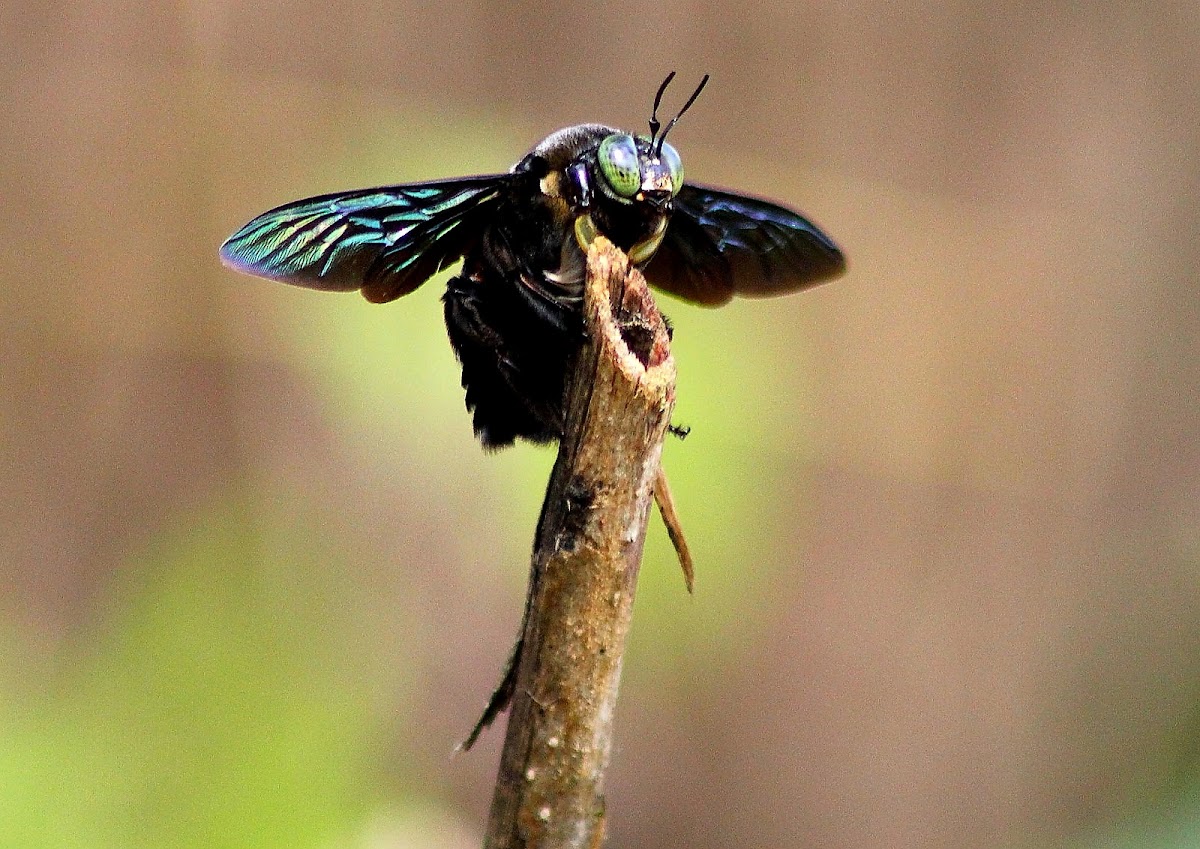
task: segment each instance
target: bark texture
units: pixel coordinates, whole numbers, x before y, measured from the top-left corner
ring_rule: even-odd
[[[542,510],[532,560],[529,606],[521,639],[512,704],[485,845],[491,849],[600,846],[604,836],[604,774],[608,762],[621,665],[663,443],[675,398],[675,373],[667,330],[639,271],[630,268],[624,254],[601,237],[589,249],[585,309],[587,339],[575,361],[568,391],[566,428]]]

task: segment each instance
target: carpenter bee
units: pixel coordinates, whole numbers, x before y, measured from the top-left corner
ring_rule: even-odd
[[[841,251],[820,229],[798,213],[771,202],[684,180],[682,160],[666,136],[703,90],[708,75],[665,128],[656,115],[672,71],[655,95],[649,135],[636,135],[598,123],[572,126],[550,134],[506,173],[334,193],[286,204],[254,218],[222,244],[221,255],[226,264],[246,273],[314,289],[361,292],[370,302],[383,303],[410,293],[436,273],[462,259],[461,271],[449,280],[443,299],[448,336],[462,367],[462,382],[476,435],[487,448],[504,447],[519,437],[534,442],[554,441],[562,435],[564,386],[568,364],[582,337],[582,296],[587,246],[600,233],[624,250],[653,286],[687,301],[715,307],[735,295],[770,296],[799,290],[839,275],[846,267]]]

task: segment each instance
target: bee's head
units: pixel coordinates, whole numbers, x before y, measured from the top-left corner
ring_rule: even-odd
[[[636,137],[627,133],[619,132],[605,136],[596,150],[596,166],[600,179],[595,181],[602,193],[619,204],[645,203],[659,210],[669,211],[670,201],[683,186],[683,170],[681,158],[671,145],[644,136]]]
[[[657,112],[663,93],[674,76],[674,71],[663,82],[655,97],[648,137],[612,130],[601,136],[593,148],[582,151],[566,171],[578,209],[585,210],[576,220],[576,236],[581,248],[586,250],[596,232],[603,233],[628,252],[635,262],[647,262],[661,242],[672,207],[672,200],[683,187],[683,167],[679,153],[664,140],[671,129],[697,98],[708,80],[707,74],[676,116],[664,128],[658,120]]]
[[[672,146],[665,143],[666,136],[697,98],[710,78],[707,74],[674,118],[663,128],[656,116],[663,94],[675,75],[673,70],[661,84],[654,99],[649,126],[651,135],[635,137],[626,133],[613,133],[602,139],[596,153],[596,163],[602,177],[601,189],[618,202],[633,203],[647,203],[654,208],[669,212],[671,200],[681,189],[683,182],[682,160]]]

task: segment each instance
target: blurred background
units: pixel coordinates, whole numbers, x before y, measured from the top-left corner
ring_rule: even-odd
[[[679,70],[668,114],[705,71],[714,80],[672,136],[692,178],[779,198],[811,214],[848,252],[849,276],[805,295],[707,310],[662,298],[676,328],[680,423],[694,429],[664,456],[698,565],[697,594],[688,598],[662,526],[652,522],[622,690],[607,798],[612,847],[1200,847],[1200,300],[1196,299],[1200,194],[1200,6],[1193,4],[524,3],[96,2],[25,4],[0,4],[0,270],[0,847],[477,847],[504,733],[501,720],[470,754],[453,755],[498,677],[518,627],[533,529],[554,451],[526,445],[488,456],[474,443],[440,313],[441,279],[389,306],[242,277],[219,266],[217,245],[249,217],[287,200],[334,190],[506,169],[553,128],[590,120],[641,130],[664,73]]]

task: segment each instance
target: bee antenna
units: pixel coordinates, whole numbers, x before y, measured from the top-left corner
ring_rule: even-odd
[[[686,102],[677,115],[668,123],[663,131],[654,144],[656,156],[661,155],[662,147],[667,135],[683,115],[692,105],[696,100],[709,81],[710,75],[706,73],[696,89]]]
[[[665,90],[676,75],[676,71],[672,71],[667,76],[660,86],[654,99],[652,112],[652,116],[649,122],[651,133],[651,142],[653,145],[654,140],[657,135],[661,125],[657,118],[657,110],[659,107]]]

